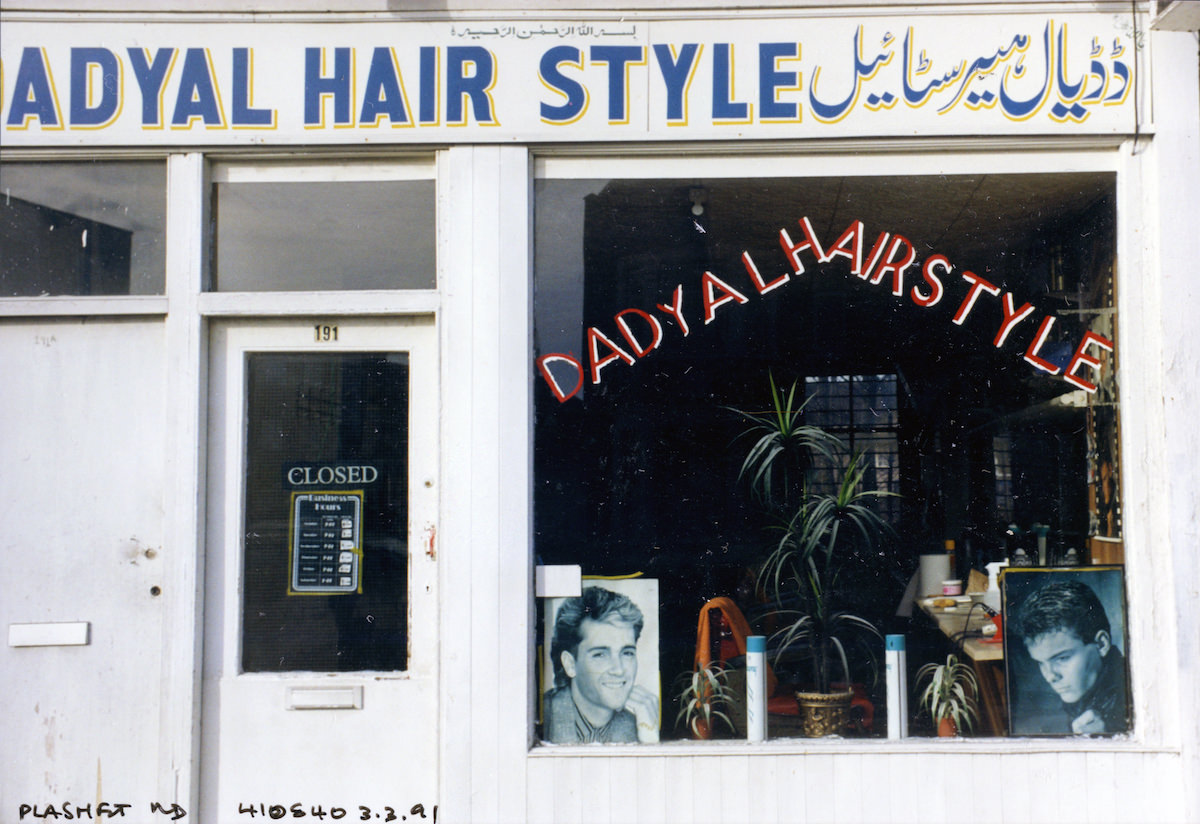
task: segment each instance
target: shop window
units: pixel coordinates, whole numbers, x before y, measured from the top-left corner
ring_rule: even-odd
[[[121,162],[7,162],[0,164],[0,297],[155,295],[164,293],[165,255],[166,168],[164,162]]]
[[[897,616],[923,555],[954,543],[951,562],[965,581],[1021,544],[1033,551],[1043,537],[1051,560],[1088,564],[1099,539],[1120,547],[1116,308],[1113,299],[1116,176],[1109,173],[750,179],[539,179],[535,186],[534,353],[534,521],[537,564],[581,567],[585,590],[629,577],[656,582],[655,604],[633,599],[646,624],[654,624],[662,739],[696,736],[687,712],[701,662],[726,661],[721,679],[740,677],[745,633],[766,635],[778,702],[772,702],[772,736],[799,735],[793,691],[815,678],[796,617],[812,606],[802,593],[781,598],[777,580],[791,569],[772,556],[786,534],[799,547],[794,526],[804,501],[846,493],[847,471],[858,481],[843,499],[870,515],[840,515],[847,534],[869,525],[870,543],[852,537],[836,551],[845,562],[826,594],[881,633],[866,644],[846,646],[857,708],[842,735],[885,736],[882,634],[916,632],[925,615]],[[837,440],[763,472],[750,458],[759,422],[786,418]],[[550,668],[560,601],[541,601],[543,669]],[[999,704],[981,732],[1006,734],[1002,695]],[[708,730],[714,737],[743,735],[735,700],[730,728]],[[560,725],[539,715],[542,740]],[[604,712],[589,719],[594,734]]]
[[[407,167],[359,169],[352,164],[331,171],[289,167],[260,169],[218,168],[212,190],[214,237],[213,282],[217,291],[297,291],[399,289],[431,289],[435,287],[435,187],[431,170],[411,170]]]

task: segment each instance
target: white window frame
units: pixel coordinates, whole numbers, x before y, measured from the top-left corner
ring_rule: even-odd
[[[100,317],[137,316],[146,317],[161,316],[167,314],[169,303],[167,296],[170,263],[165,264],[168,273],[164,273],[164,290],[162,294],[148,295],[57,295],[41,297],[0,297],[0,318],[73,317],[89,316]],[[56,162],[60,163],[161,161],[166,165],[164,179],[165,236],[170,234],[170,165],[172,153],[164,151],[105,151],[13,149],[4,151],[4,163],[33,162]],[[168,258],[170,254],[169,244],[164,236]]]

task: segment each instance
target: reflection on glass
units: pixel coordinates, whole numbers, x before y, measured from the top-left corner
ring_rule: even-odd
[[[163,294],[165,279],[165,228],[166,178],[164,162],[146,162],[0,163],[0,297],[119,295]]]
[[[215,247],[214,283],[218,291],[283,291],[397,289],[429,289],[435,287],[435,190],[433,180],[400,181],[276,182],[219,183],[214,185],[213,208]]]
[[[407,355],[375,353],[333,354],[253,353],[247,361],[247,425],[242,666],[244,671],[309,671],[404,670],[407,662],[407,419],[409,380]]]
[[[770,381],[811,400],[803,422],[819,424],[865,455],[864,488],[899,494],[880,499],[877,511],[897,528],[895,543],[879,554],[870,577],[845,582],[853,611],[886,630],[921,553],[954,539],[964,564],[975,568],[1003,553],[1007,523],[1047,525],[1052,543],[1083,548],[1089,536],[1121,534],[1115,362],[1108,352],[1089,350],[1104,366],[1076,370],[1100,386],[1091,394],[1062,378],[1085,331],[1116,341],[1114,175],[1073,174],[678,180],[539,180],[535,187],[534,370],[535,429],[534,512],[537,556],[543,564],[581,564],[585,575],[643,574],[661,581],[663,681],[692,668],[698,610],[712,596],[733,597],[752,623],[765,612],[755,596],[754,578],[772,538],[740,475],[745,423],[732,409],[763,413],[771,409]],[[874,280],[853,270],[900,236],[915,256],[899,285],[894,271]],[[946,257],[939,300],[933,302],[922,266],[936,254]],[[962,309],[973,285],[966,272],[996,290],[978,293],[969,313]],[[994,446],[1001,435],[1011,444],[1001,473]],[[1001,325],[1027,307],[999,342]],[[824,254],[803,246],[811,234]],[[1046,315],[1055,321],[1038,341]],[[1032,352],[1053,375],[1024,356]]]

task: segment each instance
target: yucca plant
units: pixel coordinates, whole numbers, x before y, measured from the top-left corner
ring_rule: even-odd
[[[943,722],[950,721],[955,731],[964,730],[973,731],[979,713],[978,704],[979,685],[971,666],[960,662],[955,654],[949,654],[945,663],[927,663],[916,671],[916,684],[919,690],[923,682],[929,681],[920,694],[919,707],[930,715],[942,735]]]
[[[883,637],[872,623],[841,606],[845,573],[859,561],[870,556],[890,527],[868,504],[885,492],[861,489],[866,466],[862,453],[853,454],[836,493],[819,494],[805,493],[796,512],[782,530],[782,535],[762,566],[758,582],[779,606],[775,614],[789,622],[772,639],[777,658],[796,651],[809,662],[812,691],[827,693],[833,681],[851,682],[847,648],[852,648],[875,670],[878,664],[877,648]],[[797,605],[793,608],[784,606],[791,601]]]
[[[728,679],[729,671],[719,663],[714,663],[682,675],[683,686],[678,695],[680,708],[676,718],[676,726],[684,724],[694,737],[700,739],[710,739],[721,723],[731,732],[736,732],[734,722],[728,713],[736,697]]]
[[[869,463],[862,452],[846,458],[847,450],[841,439],[819,427],[800,423],[806,401],[797,404],[797,383],[784,392],[770,378],[772,409],[764,414],[739,413],[752,424],[740,437],[753,439],[739,473],[776,524],[779,536],[760,568],[758,586],[774,605],[772,619],[785,622],[769,639],[777,666],[782,658],[798,658],[806,667],[812,691],[829,693],[831,682],[850,682],[850,657],[865,660],[875,673],[882,636],[871,622],[849,611],[845,606],[847,570],[874,558],[891,527],[872,508],[873,500],[893,493],[863,488]],[[835,492],[814,493],[809,477],[817,458],[835,466],[845,463]]]

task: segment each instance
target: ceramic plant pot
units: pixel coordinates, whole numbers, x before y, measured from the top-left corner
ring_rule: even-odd
[[[850,708],[854,693],[852,689],[848,689],[843,692],[831,693],[796,692],[796,697],[800,707],[801,732],[804,737],[822,737],[845,734],[850,718]]]

